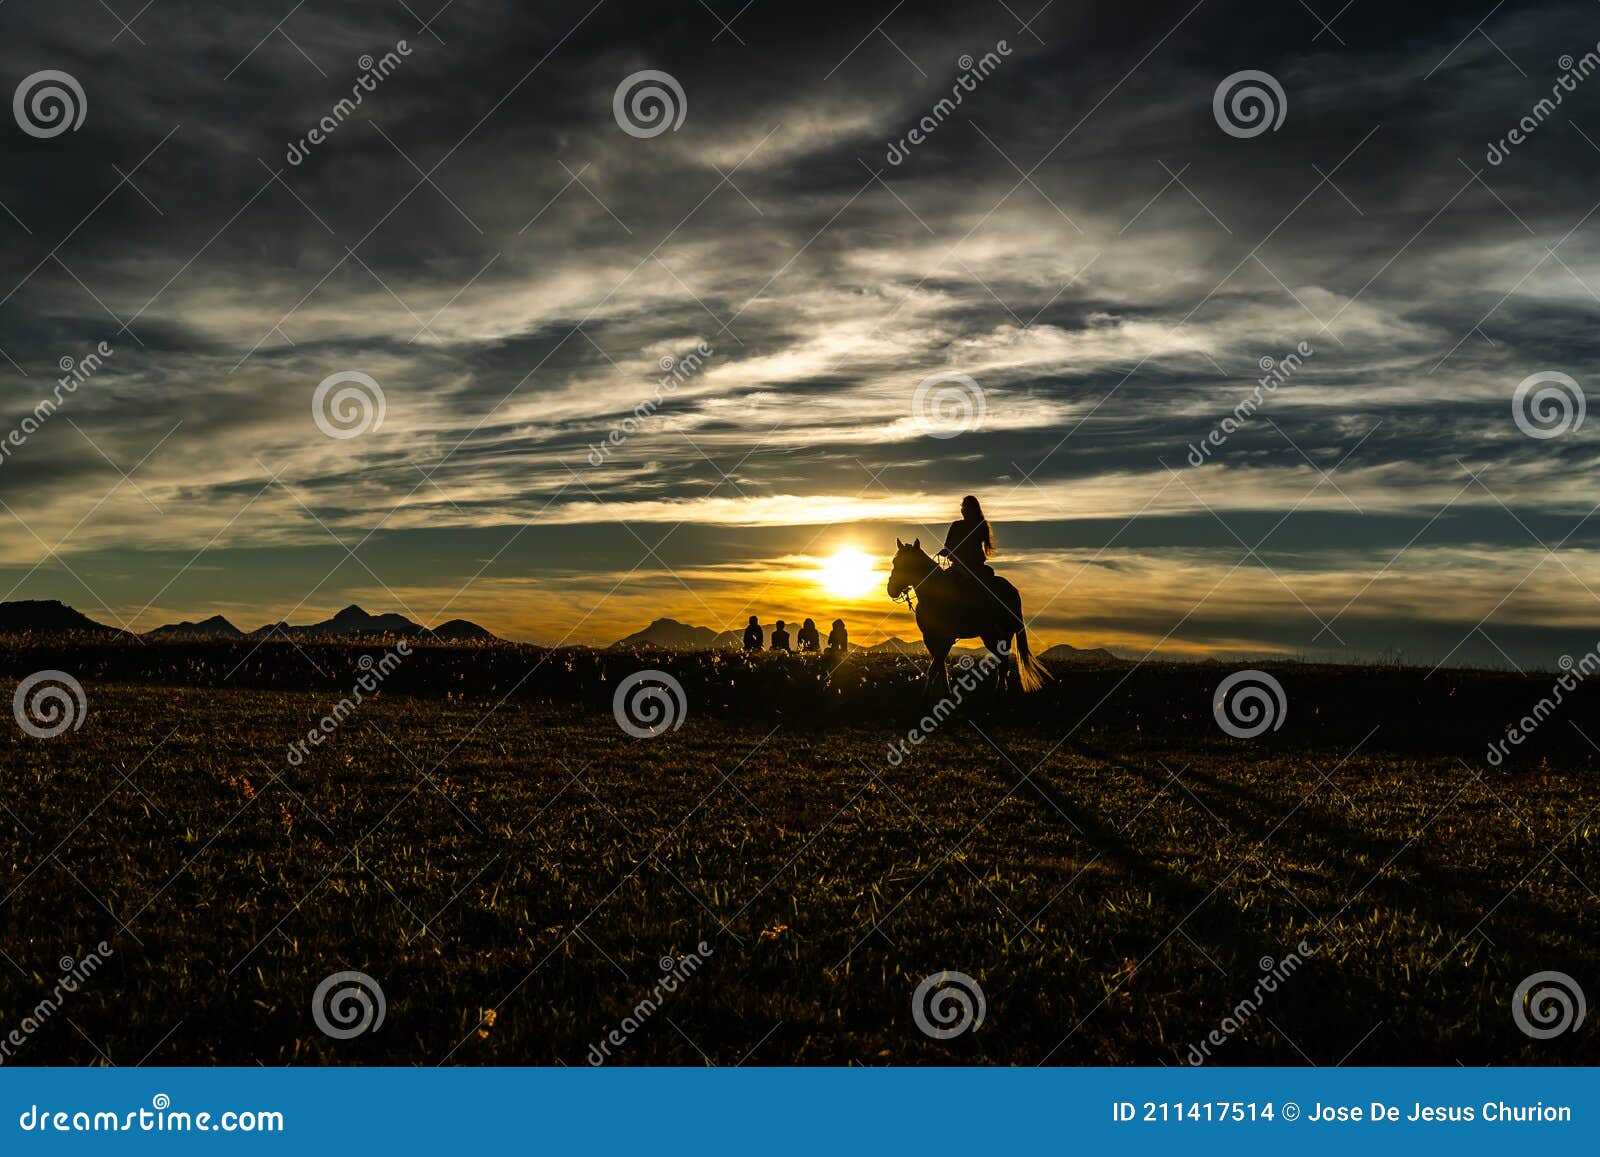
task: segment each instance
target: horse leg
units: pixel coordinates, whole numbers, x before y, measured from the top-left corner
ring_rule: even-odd
[[[924,642],[931,655],[931,662],[925,687],[924,696],[924,704],[934,701],[935,676],[946,698],[950,693],[949,677],[946,664],[949,652],[954,644],[954,640],[937,639],[931,640],[925,637]]]
[[[1010,647],[1010,640],[996,635],[986,635],[981,638],[987,650],[1001,660],[996,672],[993,689],[993,698],[999,698],[1008,686],[1011,667]]]

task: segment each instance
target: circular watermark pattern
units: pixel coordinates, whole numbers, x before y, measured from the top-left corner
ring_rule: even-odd
[[[669,130],[676,131],[686,118],[687,102],[683,88],[673,76],[660,70],[641,70],[626,77],[616,88],[613,98],[613,113],[618,126],[631,136],[641,139],[653,138]]]
[[[1586,400],[1583,390],[1571,376],[1557,371],[1543,371],[1529,376],[1519,383],[1513,394],[1512,411],[1515,424],[1525,435],[1540,440],[1554,438],[1580,429],[1586,416]]]
[[[1520,1031],[1534,1039],[1549,1039],[1581,1027],[1586,1015],[1586,1001],[1582,989],[1573,977],[1560,971],[1541,971],[1524,978],[1515,989],[1511,1001],[1512,1018]]]
[[[1269,130],[1276,131],[1283,123],[1287,110],[1287,99],[1282,87],[1273,75],[1257,70],[1242,70],[1227,77],[1218,84],[1213,97],[1213,112],[1217,123],[1228,135],[1243,139],[1253,138]]]
[[[313,994],[312,1015],[317,1027],[330,1038],[341,1040],[350,1039],[381,1027],[386,1014],[386,999],[378,981],[360,971],[348,970],[334,973],[320,983]]]
[[[52,738],[71,730],[80,730],[86,713],[87,705],[85,693],[79,681],[68,673],[57,670],[42,670],[29,675],[19,683],[13,697],[13,711],[16,722],[25,733],[36,738]]]
[[[912,404],[913,419],[919,428],[932,437],[946,439],[981,428],[986,416],[986,398],[982,388],[971,376],[958,372],[948,371],[932,375],[922,380],[915,389]]]
[[[620,682],[613,696],[614,715],[619,725],[626,733],[637,738],[654,738],[681,727],[687,712],[687,700],[682,686],[673,676],[658,670],[645,670],[630,675]]]
[[[87,108],[86,96],[79,82],[70,74],[57,70],[43,70],[26,77],[15,90],[13,104],[15,120],[25,133],[38,139],[48,139],[79,128],[85,119]]]
[[[347,439],[380,429],[386,413],[386,399],[382,387],[370,375],[357,371],[341,371],[327,376],[315,389],[312,402],[313,419],[318,428],[330,438]]]
[[[1279,681],[1267,672],[1251,669],[1237,672],[1224,679],[1217,687],[1213,699],[1213,713],[1217,723],[1225,733],[1236,738],[1247,739],[1281,728],[1287,713],[1286,695]]]
[[[918,1028],[931,1039],[944,1040],[981,1028],[986,1015],[986,998],[978,982],[967,974],[956,971],[943,971],[923,978],[912,997],[912,1016]]]

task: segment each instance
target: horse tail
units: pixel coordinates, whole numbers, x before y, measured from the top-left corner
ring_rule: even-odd
[[[1024,692],[1033,692],[1041,689],[1051,676],[1047,668],[1031,654],[1025,626],[1019,628],[1016,634],[1016,653],[1020,683]]]

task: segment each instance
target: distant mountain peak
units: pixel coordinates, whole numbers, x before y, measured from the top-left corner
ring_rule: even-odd
[[[646,628],[614,642],[612,647],[649,647],[671,650],[706,650],[733,645],[732,639],[738,638],[734,632],[719,632],[709,628],[683,623],[668,617],[654,619]]]
[[[227,619],[218,614],[198,622],[185,620],[178,623],[164,625],[147,632],[145,636],[153,638],[240,638],[244,634]]]
[[[0,603],[0,633],[9,635],[32,634],[50,635],[71,633],[114,637],[122,635],[122,631],[90,619],[74,608],[57,600],[20,600]]]
[[[273,636],[328,637],[367,635],[388,635],[458,641],[493,641],[498,638],[484,627],[463,618],[451,619],[430,630],[398,613],[373,615],[353,603],[325,621],[297,627],[279,619],[246,634],[220,613],[198,621],[186,620],[162,625],[144,633],[148,638],[182,640],[260,638]],[[90,619],[70,606],[56,600],[19,600],[0,603],[0,635],[53,635],[76,634],[118,638],[128,634]]]

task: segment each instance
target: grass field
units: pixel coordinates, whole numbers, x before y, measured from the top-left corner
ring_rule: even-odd
[[[89,705],[81,729],[38,740],[9,725],[1,743],[0,1038],[23,1022],[60,976],[60,961],[107,945],[105,965],[13,1045],[5,1063],[583,1064],[624,1021],[636,1022],[607,1064],[1181,1063],[1230,1016],[1208,1064],[1600,1063],[1596,1026],[1538,1041],[1512,1022],[1512,992],[1528,974],[1559,969],[1600,994],[1600,797],[1591,700],[1573,698],[1506,767],[1485,764],[1484,746],[1549,689],[1549,676],[1277,667],[1290,704],[1283,729],[1249,741],[1219,731],[1209,697],[1228,667],[1115,665],[1058,669],[1059,681],[1037,697],[964,710],[895,765],[885,754],[915,721],[917,669],[903,660],[851,661],[834,700],[815,665],[579,653],[542,659],[565,674],[515,685],[499,673],[527,668],[531,649],[425,648],[297,767],[286,754],[348,686],[358,648],[320,645],[309,671],[286,646],[267,650],[228,683],[216,678],[245,648],[6,648],[7,684],[45,665],[79,672]],[[650,664],[680,671],[689,706],[682,728],[648,740],[625,735],[609,709],[618,674]],[[319,1032],[311,1012],[318,982],[343,969],[369,973],[387,1002],[382,1027],[346,1041]],[[947,969],[975,977],[987,1004],[982,1026],[942,1041],[919,1031],[911,1009],[920,980]],[[692,952],[694,971],[640,1017],[638,1003]],[[1293,956],[1294,968],[1268,994],[1256,986]]]

